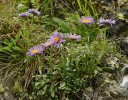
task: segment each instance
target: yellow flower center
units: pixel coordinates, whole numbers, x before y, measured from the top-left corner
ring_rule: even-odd
[[[85,20],[82,22],[86,23],[90,21],[88,19],[83,19]]]
[[[55,37],[54,40],[55,42],[59,42],[60,40],[60,38],[59,37]]]
[[[77,36],[73,35],[69,37],[72,39],[76,39],[76,37]]]
[[[39,51],[35,49],[31,52],[34,54],[35,54]]]

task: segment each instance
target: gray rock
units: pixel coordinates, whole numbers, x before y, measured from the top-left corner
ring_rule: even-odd
[[[128,55],[128,37],[124,37],[126,38],[122,38],[119,43],[120,49],[122,54],[126,55],[127,57]]]
[[[123,78],[123,79],[120,85],[120,91],[119,91],[122,97],[123,96],[128,97],[128,76],[126,74]]]
[[[0,94],[0,100],[4,100],[3,96]]]

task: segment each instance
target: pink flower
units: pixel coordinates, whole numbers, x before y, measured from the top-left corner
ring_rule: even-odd
[[[29,13],[25,12],[18,15],[21,17],[28,17],[29,15]]]
[[[39,16],[39,15],[42,13],[37,10],[32,8],[33,9],[28,9],[29,14],[30,13],[33,13]]]
[[[100,18],[98,22],[99,26],[102,26],[106,24],[112,26],[115,24],[116,24],[114,20],[110,19],[106,19]]]
[[[54,34],[52,36],[51,34],[49,41],[51,41],[53,46],[60,46],[61,43],[66,41],[67,40],[63,40],[63,34],[59,33],[57,31],[52,33]]]
[[[79,22],[85,24],[89,24],[94,23],[94,18],[90,16],[91,17],[83,16],[82,16],[80,20],[79,18]]]
[[[43,53],[44,48],[43,50],[42,46],[38,45],[40,46],[35,46],[29,49],[27,53],[27,55],[32,56],[34,56],[38,54]]]
[[[41,44],[41,46],[48,47],[52,45],[52,41],[48,40],[46,42]]]
[[[73,34],[69,33],[71,34],[67,34],[67,38],[71,39],[72,40],[79,40],[77,41],[81,40],[81,36],[79,35]]]

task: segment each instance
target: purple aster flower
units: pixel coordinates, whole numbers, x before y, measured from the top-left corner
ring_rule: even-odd
[[[28,17],[30,15],[26,12],[19,14],[20,17]]]
[[[32,56],[34,56],[38,54],[43,53],[43,49],[44,50],[41,45],[37,45],[39,46],[35,46],[29,49],[27,53],[27,55]]]
[[[57,31],[52,33],[54,34],[52,36],[51,34],[49,41],[51,41],[53,46],[60,46],[61,43],[66,41],[67,40],[63,40],[63,34],[59,33]]]
[[[112,24],[116,24],[114,20],[110,19],[106,19],[100,18],[98,22],[99,26],[102,26],[106,24],[112,26],[114,25]]]
[[[80,35],[72,34],[67,34],[67,37],[72,40],[79,40],[77,41],[81,40],[81,36]]]
[[[28,12],[31,13],[37,14],[38,16],[42,13],[40,12],[35,9],[28,9]]]
[[[46,42],[41,44],[41,46],[48,47],[52,45],[52,41],[48,40]]]
[[[79,18],[79,22],[85,24],[89,24],[94,23],[94,18],[90,16],[91,17],[83,16],[82,16],[80,20]]]

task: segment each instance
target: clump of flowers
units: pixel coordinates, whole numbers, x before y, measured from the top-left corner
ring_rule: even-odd
[[[37,10],[32,8],[33,9],[28,9],[29,14],[30,13],[33,13],[39,16],[39,15],[42,13]]]
[[[94,23],[94,18],[90,16],[91,17],[83,16],[79,19],[79,21],[80,23],[87,24],[87,25],[93,23]]]
[[[63,34],[62,33],[58,33],[57,31],[52,33],[54,34],[52,36],[51,34],[49,41],[51,41],[53,46],[60,46],[61,43],[66,41],[64,40],[63,39]]]
[[[42,43],[38,46],[35,46],[29,49],[27,53],[27,55],[32,56],[42,53],[44,50],[46,48],[50,46],[55,46],[53,47],[57,46],[58,47],[62,44],[60,43],[67,41],[63,39],[63,34],[58,32],[59,31],[55,31],[54,33],[53,31],[53,34],[49,36],[49,38],[46,42]],[[93,23],[94,23],[94,18],[90,16],[91,17],[82,16],[80,20],[79,18],[79,22],[83,23],[84,24],[88,24],[86,25]],[[106,19],[100,18],[98,22],[99,26],[101,26],[105,24],[109,24],[111,26],[116,23],[115,22],[115,21],[110,19]],[[71,40],[76,40],[80,41],[81,39],[81,35],[74,34],[68,33],[70,34],[67,34],[66,38],[70,39]],[[38,10],[32,9],[28,9],[29,13],[37,13],[35,14],[40,15],[40,12],[36,11]],[[99,36],[97,36],[96,39],[99,40],[102,38]],[[24,15],[28,13],[23,13],[22,17],[23,16],[26,16]]]
[[[71,39],[72,40],[79,40],[77,41],[81,40],[81,36],[79,35],[73,34],[69,33],[71,34],[67,34],[67,38]]]
[[[42,46],[38,45],[40,46],[35,46],[29,49],[27,53],[27,55],[32,56],[34,56],[38,54],[43,53],[44,49],[43,50]]]
[[[109,19],[100,18],[98,22],[99,26],[101,26],[106,25],[106,24],[111,26],[111,27],[115,24],[116,24],[115,20]]]

